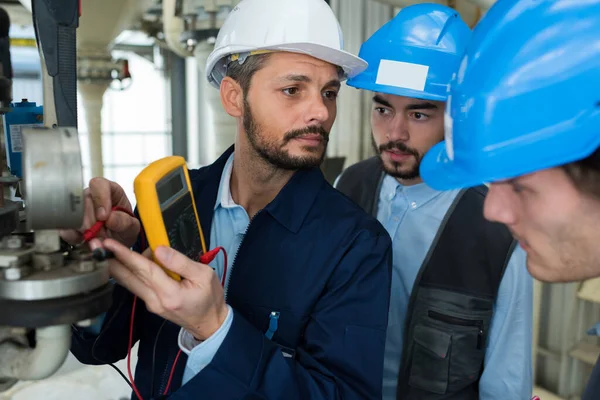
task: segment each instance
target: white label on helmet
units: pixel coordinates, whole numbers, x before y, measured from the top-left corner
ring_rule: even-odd
[[[425,65],[389,60],[384,59],[380,61],[376,82],[377,84],[414,90],[423,91],[427,80],[429,66]]]
[[[444,139],[446,150],[447,155],[449,160],[451,161],[454,159],[453,146],[453,120],[450,114],[451,96],[448,96],[445,113],[444,114]]]

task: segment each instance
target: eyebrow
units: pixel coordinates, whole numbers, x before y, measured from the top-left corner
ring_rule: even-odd
[[[373,98],[373,102],[377,103],[389,108],[393,108],[393,106],[387,101],[380,96],[379,95],[375,95]]]
[[[332,87],[336,89],[340,89],[341,87],[341,83],[339,79],[334,79],[330,81],[323,87]]]
[[[429,109],[434,110],[439,108],[436,104],[428,102],[422,103],[415,103],[407,105],[405,108],[406,111],[421,110]],[[382,105],[389,108],[394,108],[391,103],[386,100],[379,95],[375,95],[373,98],[374,102]]]
[[[309,83],[313,80],[311,78],[305,75],[294,74],[291,74],[278,78],[278,81],[285,81],[302,82]]]
[[[424,102],[426,103],[416,103],[407,105],[405,108],[406,111],[419,110],[433,110],[438,109],[438,106],[434,104],[429,102]]]
[[[312,79],[309,76],[296,74],[291,74],[278,78],[278,81],[283,82],[290,82],[288,81],[296,82],[311,83]],[[333,79],[326,83],[323,87],[332,87],[338,89],[341,87],[341,83],[339,79]]]

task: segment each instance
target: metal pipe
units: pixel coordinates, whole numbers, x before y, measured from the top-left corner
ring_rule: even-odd
[[[191,57],[193,54],[185,49],[184,45],[180,41],[181,34],[184,30],[184,20],[175,15],[176,5],[176,0],[163,0],[162,21],[163,19],[163,30],[165,41],[171,50],[182,58]]]
[[[188,159],[187,133],[188,129],[187,124],[187,95],[186,72],[186,60],[178,56],[171,51],[168,55],[169,76],[170,80],[171,114],[172,153]]]
[[[224,151],[234,143],[237,132],[237,120],[228,114],[224,109],[221,102],[220,91],[210,86],[206,78],[206,61],[213,48],[213,46],[205,41],[197,45],[195,51],[195,56],[200,76],[198,80],[198,104],[199,108],[198,112],[199,130],[198,134],[199,152],[199,160],[200,165],[206,165],[211,163]]]
[[[468,1],[481,8],[484,12],[491,8],[494,4],[497,1],[495,0],[468,0]]]
[[[19,1],[24,7],[25,8],[30,12],[32,11],[32,1],[30,0],[19,0]]]
[[[100,177],[104,176],[103,157],[102,128],[102,117],[103,97],[111,82],[91,82],[79,81],[79,90],[84,108],[88,132],[91,173],[91,177]]]
[[[27,348],[18,345],[12,342],[5,342],[0,345],[0,377],[4,379],[7,378],[12,378],[20,380],[38,380],[46,378],[55,373],[61,366],[64,362],[68,354],[71,342],[71,329],[69,325],[61,325],[36,329],[36,344],[35,348]]]

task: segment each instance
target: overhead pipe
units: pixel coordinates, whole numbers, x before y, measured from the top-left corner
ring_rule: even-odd
[[[90,157],[91,177],[104,177],[102,130],[102,118],[103,98],[106,91],[109,88],[110,82],[91,82],[79,81],[78,85],[83,107],[85,110],[85,116],[88,134]]]
[[[198,155],[200,165],[207,165],[211,163],[224,151],[234,143],[237,130],[237,120],[228,114],[224,109],[221,102],[220,91],[212,87],[208,82],[205,75],[207,59],[214,46],[204,41],[197,45],[195,51],[195,55],[199,72],[198,87],[198,132],[191,133],[198,136],[198,140],[200,149]]]
[[[184,20],[176,15],[176,4],[177,0],[163,0],[162,3],[163,7],[162,11],[163,33],[164,33],[165,41],[171,50],[180,57],[184,58],[193,56],[193,53],[186,48],[180,41],[181,35],[185,29]]]
[[[478,7],[482,9],[484,12],[488,10],[495,4],[496,0],[466,0]]]
[[[403,8],[406,7],[417,4],[428,3],[432,3],[440,4],[454,8],[458,12],[465,23],[472,28],[476,25],[480,18],[483,10],[475,4],[479,2],[484,3],[493,3],[495,0],[375,0],[381,3]]]
[[[24,7],[25,8],[30,12],[32,12],[32,1],[30,0],[19,0],[19,1]]]

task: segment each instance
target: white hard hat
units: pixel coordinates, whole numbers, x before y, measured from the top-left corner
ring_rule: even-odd
[[[357,56],[343,50],[343,36],[339,23],[329,5],[323,0],[242,0],[229,14],[218,33],[214,49],[207,59],[206,74],[208,81],[214,86],[218,88],[226,72],[226,67],[232,58],[243,57],[250,54],[257,54],[267,50],[292,52],[306,54],[342,68],[346,78],[351,78],[366,69],[368,64]]]

